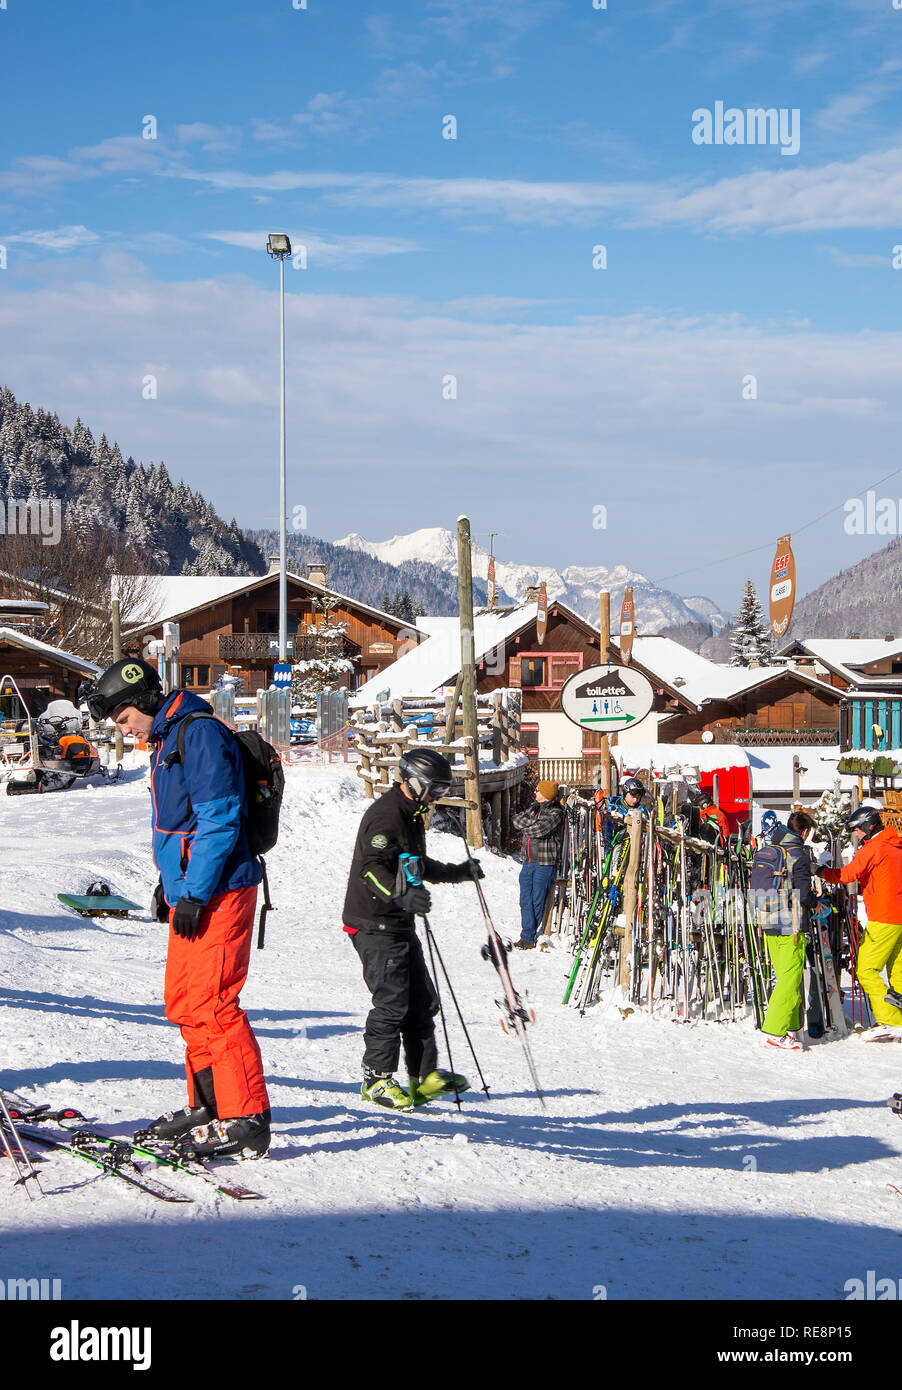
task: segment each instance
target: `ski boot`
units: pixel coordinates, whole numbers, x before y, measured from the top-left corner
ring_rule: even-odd
[[[893,1112],[902,1118],[902,1093],[896,1093],[886,1102]]]
[[[208,1123],[214,1118],[205,1105],[193,1107],[189,1106],[174,1112],[166,1112],[146,1128],[137,1132],[134,1137],[135,1142],[147,1144],[172,1142],[195,1127]]]
[[[464,1076],[441,1069],[436,1069],[429,1073],[426,1077],[419,1081],[414,1080],[415,1104],[425,1103],[443,1095],[455,1096],[469,1089],[469,1083]]]
[[[413,1109],[414,1102],[409,1093],[403,1090],[392,1075],[384,1075],[366,1074],[361,1087],[361,1098],[390,1110],[403,1111]]]
[[[216,1119],[191,1129],[177,1140],[174,1146],[180,1154],[189,1159],[193,1157],[204,1159],[235,1155],[245,1159],[258,1159],[266,1156],[270,1146],[270,1125],[271,1113],[268,1108],[263,1113],[228,1119]]]

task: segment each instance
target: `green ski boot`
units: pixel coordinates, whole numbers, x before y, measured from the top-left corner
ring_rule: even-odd
[[[365,1078],[361,1087],[361,1096],[365,1100],[391,1110],[402,1111],[412,1109],[414,1103],[410,1095],[400,1087],[393,1076]]]
[[[416,1104],[423,1104],[443,1095],[448,1095],[454,1097],[455,1093],[460,1094],[469,1089],[469,1083],[464,1076],[441,1069],[436,1069],[430,1073],[415,1086]]]

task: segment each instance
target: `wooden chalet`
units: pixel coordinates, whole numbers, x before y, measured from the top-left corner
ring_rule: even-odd
[[[162,577],[153,584],[148,604],[153,611],[123,634],[123,649],[139,654],[149,639],[162,639],[164,621],[179,624],[179,685],[204,693],[226,672],[243,678],[245,694],[252,694],[272,684],[274,666],[278,660],[279,578],[277,562],[264,577]],[[288,661],[297,662],[316,656],[315,641],[304,629],[321,625],[325,618],[316,601],[324,597],[337,601],[328,620],[346,628],[335,654],[351,659],[354,669],[338,677],[335,683],[353,689],[396,661],[400,654],[423,639],[420,632],[405,621],[326,588],[324,570],[313,565],[306,576],[288,572]]]

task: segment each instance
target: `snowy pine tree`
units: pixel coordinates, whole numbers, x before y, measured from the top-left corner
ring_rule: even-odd
[[[748,580],[742,602],[734,624],[734,629],[731,641],[731,666],[750,667],[754,665],[768,665],[772,659],[771,634],[766,622],[752,582]]]
[[[312,657],[293,663],[291,695],[292,703],[307,706],[315,703],[317,694],[322,691],[337,688],[342,684],[342,677],[354,670],[354,661],[341,654],[348,623],[333,621],[334,610],[339,606],[340,599],[326,591],[319,597],[313,597],[312,621],[302,625],[301,635],[309,639],[314,653]]]

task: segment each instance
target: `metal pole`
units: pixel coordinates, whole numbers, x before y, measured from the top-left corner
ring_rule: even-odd
[[[116,662],[122,659],[120,601],[117,597],[111,600],[112,618],[112,645],[113,661]],[[117,725],[114,744],[114,755],[117,763],[121,763],[124,755],[124,744],[122,732]]]
[[[285,258],[281,255],[280,260],[281,389],[280,408],[280,538],[279,609],[279,661],[284,664],[287,660],[287,542],[286,501],[286,342],[285,319]]]

